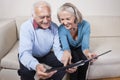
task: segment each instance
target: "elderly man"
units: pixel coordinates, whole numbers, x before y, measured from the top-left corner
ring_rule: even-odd
[[[20,36],[19,53],[19,57],[20,69],[18,71],[19,76],[20,74],[21,80],[34,80],[34,76],[36,72],[37,74],[40,79],[53,80],[62,80],[63,76],[65,75],[65,71],[54,71],[47,73],[45,72],[46,70],[45,66],[42,64],[40,63],[44,63],[54,68],[63,66],[63,63],[66,64],[64,63],[66,62],[61,63],[63,62],[59,62],[62,60],[62,61],[66,61],[64,57],[63,56],[63,51],[61,50],[58,33],[58,26],[54,23],[51,20],[51,10],[49,4],[43,1],[42,1],[35,3],[33,6],[33,11],[32,18],[27,21],[26,22],[22,24],[20,31]],[[53,51],[50,50],[52,49]]]

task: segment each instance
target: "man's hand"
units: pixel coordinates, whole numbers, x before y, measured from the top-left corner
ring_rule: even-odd
[[[65,67],[67,64],[71,64],[71,61],[72,57],[70,52],[66,50],[67,51],[64,51],[62,58],[62,60],[61,60]]]
[[[66,70],[68,73],[72,73],[76,72],[77,68],[78,67],[74,67],[70,68]]]
[[[36,67],[36,72],[39,79],[45,79],[50,78],[53,74],[57,72],[58,71],[52,71],[48,73],[45,73],[46,70],[43,64],[38,64]]]

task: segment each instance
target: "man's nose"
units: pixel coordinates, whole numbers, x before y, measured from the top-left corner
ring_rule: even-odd
[[[43,22],[46,23],[48,22],[48,18],[46,17],[44,17]]]

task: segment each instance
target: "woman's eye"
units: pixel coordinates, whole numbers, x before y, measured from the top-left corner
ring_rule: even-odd
[[[62,21],[65,19],[60,19]]]

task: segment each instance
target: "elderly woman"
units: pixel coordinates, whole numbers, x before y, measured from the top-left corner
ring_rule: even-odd
[[[65,65],[68,65],[76,62],[80,60],[85,60],[89,58],[91,58],[97,55],[95,53],[91,53],[89,49],[90,30],[90,24],[86,21],[82,19],[82,16],[80,12],[73,4],[69,3],[66,3],[64,4],[59,8],[58,13],[58,17],[59,21],[61,24],[59,28],[59,34],[62,47],[62,49],[63,49],[65,53],[63,54],[65,59],[64,59],[66,63]],[[82,66],[81,66],[76,69],[72,68],[74,69],[69,69],[68,71],[70,74],[70,80],[86,80],[86,73],[88,68],[88,64],[90,63],[87,63]]]

